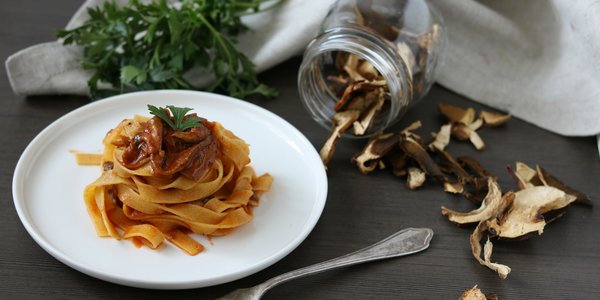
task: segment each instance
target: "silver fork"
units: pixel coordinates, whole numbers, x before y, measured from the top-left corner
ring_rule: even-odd
[[[336,258],[282,274],[253,287],[234,290],[234,291],[218,299],[225,300],[235,300],[242,299],[255,300],[260,299],[265,292],[277,285],[290,280],[321,272],[335,268],[353,265],[361,263],[412,254],[427,249],[433,236],[433,230],[426,228],[408,228],[400,231],[377,243],[352,253]]]

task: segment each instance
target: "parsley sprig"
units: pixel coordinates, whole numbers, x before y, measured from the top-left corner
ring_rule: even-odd
[[[82,68],[94,70],[93,75],[88,82],[91,96],[97,98],[130,91],[156,89],[195,89],[183,75],[192,68],[198,66],[210,69],[214,76],[214,82],[205,89],[212,91],[223,92],[235,97],[242,98],[256,94],[272,97],[277,94],[276,90],[259,82],[252,62],[236,48],[233,37],[249,28],[239,19],[243,15],[260,12],[273,7],[284,0],[182,0],[176,3],[165,0],[154,0],[148,3],[142,3],[138,0],[130,0],[129,5],[119,6],[112,0],[106,0],[104,4],[87,10],[90,18],[81,26],[70,30],[59,30],[56,35],[63,40],[64,45],[75,44],[83,47]],[[265,9],[261,7],[262,2],[271,2]]]
[[[168,105],[164,108],[159,108],[155,106],[151,105],[147,105],[149,110],[151,114],[156,116],[160,118],[172,128],[178,131],[184,131],[189,128],[201,126],[201,122],[205,120],[194,114],[186,115],[186,114],[193,109],[186,107],[176,107],[172,105]]]

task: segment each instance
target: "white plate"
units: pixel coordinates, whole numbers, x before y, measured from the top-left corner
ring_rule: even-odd
[[[120,95],[86,105],[62,117],[43,130],[28,146],[18,162],[13,179],[13,194],[15,207],[22,222],[29,233],[40,246],[60,261],[86,274],[111,282],[137,287],[163,289],[197,288],[223,283],[244,277],[268,267],[288,254],[304,240],[316,224],[323,210],[327,194],[327,178],[322,164],[313,146],[298,130],[277,115],[244,101],[209,93],[165,90]],[[109,129],[113,128],[123,119],[138,114],[149,115],[146,104],[158,106],[172,105],[193,108],[198,115],[220,123],[250,144],[251,163],[258,174],[269,172],[274,178],[272,189],[262,197],[260,205],[254,211],[254,219],[228,236],[216,237],[209,241],[202,235],[194,235],[207,249],[192,258],[171,244],[156,251],[145,248],[135,248],[131,242],[97,237],[84,205],[82,195],[85,186],[95,180],[100,174],[99,167],[77,166],[69,150],[100,152],[102,148],[101,140]]]

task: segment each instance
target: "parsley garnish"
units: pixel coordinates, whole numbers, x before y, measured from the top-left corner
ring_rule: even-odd
[[[114,0],[106,0],[104,4],[87,10],[90,18],[81,26],[70,30],[59,30],[56,35],[63,40],[64,45],[75,44],[83,47],[82,68],[96,71],[88,82],[92,98],[98,98],[114,94],[138,90],[159,89],[195,89],[182,75],[194,67],[199,66],[211,69],[215,80],[206,90],[221,92],[240,98],[255,94],[271,97],[277,94],[275,90],[259,82],[252,62],[236,48],[231,38],[249,28],[241,22],[240,16],[270,9],[284,0],[185,0],[175,3],[165,0],[156,0],[146,3],[136,0],[130,0],[129,5],[121,6],[117,5]],[[264,9],[260,7],[263,2],[273,2]],[[113,87],[106,88],[106,82]]]
[[[205,120],[194,114],[186,115],[186,114],[193,109],[186,107],[176,107],[172,105],[168,105],[164,108],[159,108],[155,106],[151,105],[147,105],[149,110],[151,114],[157,116],[169,125],[172,129],[179,131],[184,131],[189,128],[201,126],[201,122]]]

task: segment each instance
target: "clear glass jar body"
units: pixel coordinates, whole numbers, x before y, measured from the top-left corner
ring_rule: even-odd
[[[358,134],[348,130],[349,136],[361,136],[368,137],[380,132],[400,119],[412,103],[422,98],[433,84],[435,71],[439,65],[446,41],[444,24],[440,14],[424,0],[373,0],[369,1],[351,0],[338,0],[330,9],[316,38],[311,41],[304,54],[298,77],[298,85],[300,96],[305,107],[314,119],[324,127],[331,128],[334,124],[331,117],[338,112],[336,107],[340,99],[340,87],[332,85],[331,78],[346,76],[346,83],[361,81],[361,75],[348,77],[347,66],[340,67],[339,55],[356,56],[360,62],[367,62],[378,71],[377,78],[385,82],[385,100],[365,132]]]

